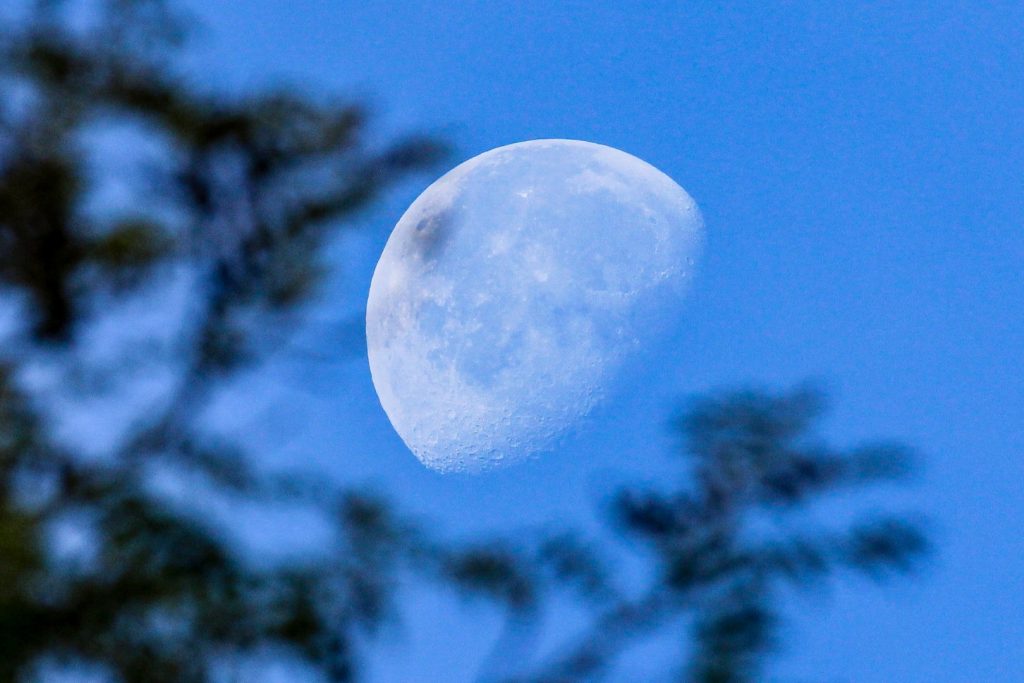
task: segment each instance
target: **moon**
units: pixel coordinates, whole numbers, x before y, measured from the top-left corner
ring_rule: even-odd
[[[405,212],[389,237],[371,280],[366,317],[368,358],[374,387],[390,422],[413,454],[427,467],[443,472],[484,470],[546,451],[608,395],[624,363],[680,315],[680,307],[703,236],[703,222],[694,200],[668,176],[642,160],[611,147],[579,140],[531,140],[493,149],[460,164],[428,187]]]

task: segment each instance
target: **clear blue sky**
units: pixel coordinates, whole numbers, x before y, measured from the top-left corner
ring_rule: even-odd
[[[809,377],[823,380],[837,395],[827,433],[841,441],[884,435],[903,439],[919,448],[927,468],[914,489],[879,499],[898,509],[918,509],[931,517],[941,552],[926,575],[879,592],[861,583],[844,584],[824,600],[796,598],[788,651],[774,664],[772,680],[869,682],[1024,681],[1024,73],[1024,4],[1017,2],[785,3],[567,2],[344,2],[337,0],[192,2],[209,29],[193,54],[205,80],[242,87],[288,80],[310,89],[371,96],[387,130],[425,128],[446,133],[458,148],[455,162],[501,144],[541,137],[580,138],[619,147],[652,163],[680,182],[699,202],[708,225],[708,246],[678,341],[665,351],[661,383],[637,388],[641,396],[594,434],[591,445],[517,470],[478,478],[442,477],[421,468],[393,434],[372,393],[363,358],[315,366],[293,359],[275,364],[264,408],[224,413],[266,440],[267,452],[284,461],[309,462],[347,480],[372,481],[452,534],[476,528],[514,528],[559,516],[586,521],[605,482],[664,471],[669,441],[662,427],[675,397],[738,382],[785,386]],[[419,614],[374,667],[381,681],[459,680],[493,635],[495,619],[423,596]],[[376,255],[402,210],[431,179],[423,177],[394,193],[337,252],[350,262],[332,285],[323,315],[359,312]],[[323,326],[305,336],[311,346],[330,341]],[[655,665],[674,645],[662,645],[645,659]],[[625,676],[644,681],[643,662]]]

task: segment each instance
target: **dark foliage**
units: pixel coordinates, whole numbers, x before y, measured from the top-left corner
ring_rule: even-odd
[[[804,529],[796,519],[810,504],[839,490],[901,477],[908,470],[907,453],[893,445],[837,451],[813,435],[822,399],[812,392],[731,394],[697,400],[680,422],[686,460],[675,486],[624,489],[611,504],[609,526],[628,542],[624,549],[565,530],[544,538],[480,542],[464,547],[435,540],[380,499],[317,480],[265,473],[231,440],[211,432],[202,419],[217,389],[242,370],[256,368],[268,349],[258,330],[281,326],[314,293],[326,242],[394,181],[440,158],[444,146],[420,136],[377,147],[368,142],[367,112],[351,104],[317,100],[299,91],[279,90],[238,97],[202,90],[174,70],[174,54],[187,31],[166,3],[155,0],[106,0],[85,27],[67,23],[62,2],[39,2],[22,24],[4,28],[0,45],[0,293],[20,313],[0,352],[0,681],[45,680],[48,670],[98,666],[119,682],[179,683],[216,680],[235,657],[271,651],[297,656],[334,682],[358,679],[360,650],[399,609],[403,581],[429,581],[487,601],[508,613],[512,630],[530,622],[556,591],[592,615],[592,629],[545,660],[515,663],[520,674],[488,667],[482,678],[551,681],[594,679],[606,673],[626,646],[666,629],[690,633],[685,680],[723,682],[755,680],[778,639],[784,586],[811,584],[843,570],[879,578],[913,569],[928,547],[918,526],[899,517],[875,516],[840,530]],[[189,315],[180,320],[166,360],[175,378],[160,405],[125,425],[123,437],[98,457],[84,439],[57,437],[55,396],[29,380],[32,368],[57,368],[61,394],[73,394],[83,337],[129,301],[159,300],[159,288],[176,278],[189,282]],[[197,477],[218,494],[269,505],[285,502],[318,510],[333,526],[334,545],[327,558],[260,563],[238,551],[228,530],[161,494],[153,481],[169,470]],[[140,181],[129,210],[92,211],[97,182],[88,132],[128,127],[159,143],[159,160]],[[647,569],[629,580],[611,581],[608,554],[634,553]],[[87,393],[101,396],[139,376],[109,367],[93,372],[111,379],[88,384]],[[69,528],[85,539],[76,555],[62,553],[58,539]]]

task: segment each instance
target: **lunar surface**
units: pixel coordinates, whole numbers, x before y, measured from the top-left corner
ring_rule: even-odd
[[[636,157],[607,146],[573,140],[536,140],[497,148],[462,163],[428,187],[401,217],[386,245],[372,278],[367,309],[368,357],[374,385],[389,420],[411,451],[428,467],[442,471],[476,471],[516,461],[548,449],[605,397],[627,359],[677,318],[703,232],[701,217],[692,198],[668,176]]]

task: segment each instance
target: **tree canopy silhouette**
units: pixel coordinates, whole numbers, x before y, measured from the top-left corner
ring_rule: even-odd
[[[814,391],[729,393],[696,399],[677,425],[684,439],[678,480],[659,489],[624,486],[609,508],[607,537],[587,538],[570,528],[538,538],[487,539],[461,546],[437,539],[380,498],[314,478],[266,473],[230,438],[212,431],[203,418],[218,389],[241,371],[257,369],[271,347],[261,331],[287,325],[316,289],[328,240],[394,182],[443,158],[445,145],[424,135],[372,145],[367,112],[357,104],[314,98],[298,90],[276,89],[237,96],[195,85],[175,65],[188,25],[160,0],[107,0],[83,23],[70,21],[63,2],[39,2],[0,35],[0,288],[13,321],[4,329],[0,363],[0,681],[45,680],[55,672],[93,669],[124,683],[230,680],[231,658],[271,650],[291,653],[334,682],[359,679],[360,650],[402,605],[401,583],[410,578],[484,597],[519,625],[546,609],[550,595],[568,595],[589,613],[592,626],[577,640],[517,663],[516,671],[485,667],[481,679],[536,681],[592,680],[604,674],[629,644],[667,630],[690,634],[680,677],[711,683],[756,680],[778,639],[784,585],[816,582],[841,569],[877,578],[913,569],[928,547],[920,525],[899,516],[877,515],[841,529],[806,529],[794,521],[808,505],[837,491],[903,476],[909,465],[906,449],[891,444],[844,450],[831,447],[813,431],[824,405]],[[129,359],[110,365],[86,358],[82,350],[106,321],[125,322],[124,302],[159,301],[173,283],[187,291],[187,313],[155,347],[139,342],[140,352],[172,378],[155,406],[125,420],[118,438],[98,455],[89,440],[56,429],[67,394],[112,397],[147,378]],[[326,558],[255,562],[232,544],[230,532],[162,493],[157,483],[167,471],[187,472],[218,493],[268,506],[285,500],[316,510],[332,523],[334,543]],[[128,200],[96,204],[111,144],[95,140],[105,130],[143,138],[159,148],[146,173],[133,178]],[[608,557],[629,552],[647,569],[627,579],[613,575]],[[61,542],[71,528],[82,540],[73,554]],[[48,389],[36,378],[41,371],[57,378]]]

